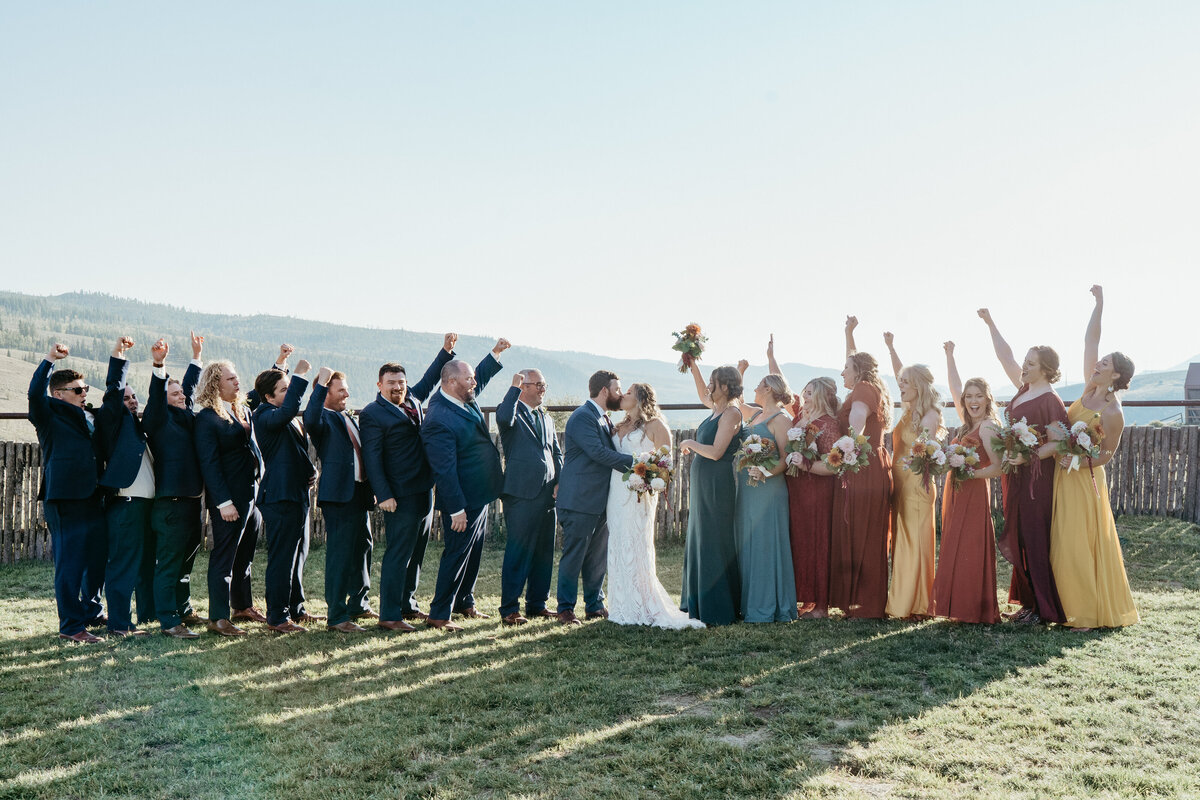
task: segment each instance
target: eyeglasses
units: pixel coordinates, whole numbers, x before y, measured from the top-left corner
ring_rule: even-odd
[[[77,395],[81,395],[85,394],[89,391],[90,387],[86,385],[82,386],[65,387],[55,390],[62,392],[72,392]]]
[[[545,390],[547,387],[547,383],[543,382],[524,382],[523,385],[526,386],[533,386],[541,390]]]

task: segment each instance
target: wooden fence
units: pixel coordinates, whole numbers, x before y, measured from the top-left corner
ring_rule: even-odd
[[[1126,427],[1118,453],[1106,469],[1112,507],[1116,514],[1138,514],[1176,517],[1200,524],[1200,427],[1144,427]],[[36,499],[40,478],[41,456],[35,443],[0,442],[3,456],[0,466],[0,564],[26,560],[48,560],[51,556],[50,542],[40,503]],[[679,457],[678,442],[694,436],[694,430],[674,431],[675,463],[679,465],[678,477],[659,501],[656,520],[656,540],[679,541],[687,528],[690,455]],[[311,534],[314,545],[325,542],[324,522],[314,496],[311,515]],[[489,536],[504,535],[500,502],[492,505]],[[999,480],[993,481],[993,508],[1000,509]],[[373,512],[372,531],[383,532],[381,513]],[[435,517],[434,538],[440,538],[440,521]],[[207,542],[208,523],[205,519]]]

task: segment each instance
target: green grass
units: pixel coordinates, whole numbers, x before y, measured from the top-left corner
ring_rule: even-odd
[[[1142,623],[1124,630],[1090,634],[1022,627],[827,621],[667,633],[594,622],[571,630],[546,621],[506,630],[495,620],[467,621],[463,634],[341,635],[323,631],[277,638],[256,625],[245,640],[172,641],[161,636],[84,647],[57,642],[49,564],[0,568],[0,798],[154,798],[595,797],[919,797],[924,798],[1193,797],[1200,793],[1200,713],[1200,528],[1167,520],[1127,517],[1120,526]],[[500,551],[488,550],[480,583],[480,607],[493,612],[497,603]],[[661,576],[669,590],[679,586],[680,550],[660,553]],[[309,594],[320,595],[323,551],[315,551],[308,572]],[[439,553],[427,556],[426,598]]]

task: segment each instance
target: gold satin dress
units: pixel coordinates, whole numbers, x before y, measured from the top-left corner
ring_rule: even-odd
[[[937,498],[937,488],[931,479],[928,490],[924,487],[920,476],[905,469],[901,464],[919,434],[912,429],[910,413],[906,412],[893,430],[893,477],[892,510],[893,554],[891,580],[886,609],[887,616],[898,618],[929,614],[934,579],[936,539],[934,506]]]

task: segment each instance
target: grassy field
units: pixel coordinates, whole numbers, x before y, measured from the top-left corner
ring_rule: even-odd
[[[126,798],[641,797],[1032,798],[1069,797],[1195,797],[1200,795],[1200,633],[1200,528],[1166,520],[1127,517],[1120,526],[1142,623],[1120,631],[1085,634],[1025,627],[825,621],[680,632],[624,628],[602,621],[571,630],[546,621],[506,630],[495,620],[467,621],[463,634],[345,635],[320,632],[277,638],[256,625],[243,641],[207,636],[190,643],[157,636],[87,647],[56,641],[50,565],[0,568],[0,798]],[[484,563],[480,607],[493,612],[498,600],[500,551],[490,550]],[[680,550],[660,553],[660,574],[669,589],[679,587]],[[320,595],[323,552],[315,551],[307,575],[311,595]]]

